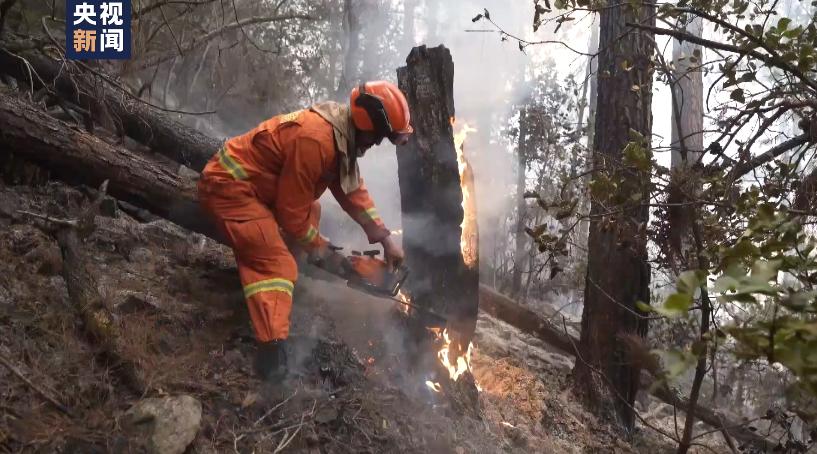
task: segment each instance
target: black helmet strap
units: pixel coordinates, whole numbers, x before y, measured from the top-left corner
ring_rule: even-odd
[[[359,84],[359,95],[355,102],[356,105],[365,109],[373,124],[375,133],[379,136],[384,137],[388,136],[392,131],[392,127],[389,121],[384,105],[380,99],[366,92],[365,83]]]

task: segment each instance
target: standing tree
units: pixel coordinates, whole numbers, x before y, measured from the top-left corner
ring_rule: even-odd
[[[588,245],[588,264],[579,351],[580,357],[574,369],[576,391],[590,406],[608,416],[615,415],[625,429],[632,430],[634,423],[633,405],[639,385],[639,367],[631,362],[620,336],[646,335],[646,323],[636,306],[636,302],[648,302],[650,273],[647,263],[646,224],[648,220],[651,120],[653,35],[647,32],[633,30],[625,24],[632,22],[653,24],[655,8],[650,3],[614,1],[600,11],[600,41],[598,91],[598,107],[595,124],[591,217]]]
[[[530,139],[530,115],[528,111],[528,106],[523,106],[519,111],[519,123],[517,145],[517,181],[516,198],[517,206],[515,234],[515,246],[513,258],[513,271],[511,281],[511,288],[510,295],[519,301],[522,288],[522,275],[527,262],[528,249],[527,244],[527,235],[525,231],[527,204],[524,196],[526,185]]]
[[[668,220],[669,228],[667,257],[668,264],[676,276],[680,271],[698,268],[698,264],[690,258],[693,254],[690,223],[694,215],[694,207],[684,202],[695,199],[700,185],[698,172],[694,169],[698,166],[703,150],[703,81],[701,67],[701,46],[690,42],[676,39],[673,42],[673,68],[671,84],[672,94],[671,133],[671,180],[668,197]],[[703,21],[699,18],[684,18],[680,19],[689,22],[680,26],[694,36],[701,37]]]

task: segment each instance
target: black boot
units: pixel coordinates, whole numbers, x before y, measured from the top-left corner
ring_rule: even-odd
[[[272,383],[277,383],[282,381],[287,375],[287,363],[286,340],[276,340],[268,342],[258,342],[258,349],[255,360],[255,370],[261,380]]]

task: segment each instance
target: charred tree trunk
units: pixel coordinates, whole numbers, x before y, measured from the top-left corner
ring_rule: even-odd
[[[193,182],[181,177],[171,170],[145,156],[117,147],[61,121],[55,119],[27,103],[5,94],[0,94],[0,150],[14,154],[49,169],[52,176],[69,183],[97,186],[107,179],[111,181],[108,188],[111,195],[146,209],[181,226],[214,237],[212,229],[198,208]]]
[[[55,60],[47,56],[35,47],[33,42],[8,38],[0,42],[0,71],[17,79],[22,86],[32,85],[34,89],[42,89],[42,81],[54,90],[54,94],[86,110],[96,122],[111,120],[121,128],[121,132],[138,142],[143,143],[154,151],[197,171],[201,170],[209,159],[221,145],[221,140],[205,135],[174,120],[164,113],[126,94],[109,89],[104,83],[87,81],[84,74],[72,74],[62,61]],[[26,60],[31,67],[27,67]]]
[[[412,115],[415,132],[406,146],[397,147],[398,171],[402,208],[403,242],[412,277],[408,282],[410,293],[415,303],[447,316],[459,336],[457,340],[463,349],[467,347],[475,330],[478,307],[478,259],[476,242],[470,244],[471,250],[464,255],[461,245],[464,216],[463,193],[454,142],[452,122],[455,115],[453,99],[453,62],[449,50],[443,46],[429,49],[422,45],[413,49],[407,59],[407,66],[398,69],[399,86],[406,95]],[[429,320],[427,324],[439,323]]]
[[[634,428],[634,402],[639,383],[639,367],[631,361],[627,350],[619,339],[623,335],[645,335],[647,326],[636,305],[639,300],[648,304],[650,272],[647,262],[645,228],[648,220],[649,172],[638,171],[622,164],[623,150],[631,140],[631,129],[644,137],[638,144],[645,152],[649,152],[651,129],[651,107],[653,38],[651,34],[634,31],[626,26],[627,22],[654,24],[655,7],[645,3],[634,4],[617,0],[601,11],[599,67],[598,102],[595,126],[594,155],[595,169],[606,169],[607,176],[618,183],[616,190],[594,195],[588,245],[588,260],[580,348],[583,360],[576,362],[574,373],[576,390],[590,408],[604,416],[617,420],[625,430],[630,431]]]

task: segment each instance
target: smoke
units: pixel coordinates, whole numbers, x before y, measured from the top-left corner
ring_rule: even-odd
[[[502,222],[514,205],[516,161],[514,145],[503,138],[504,130],[515,115],[514,104],[530,92],[532,78],[549,58],[558,58],[557,71],[561,74],[582,73],[587,60],[557,45],[530,46],[521,53],[515,40],[502,41],[495,28],[483,21],[472,23],[472,18],[487,9],[492,19],[507,32],[528,39],[553,39],[542,30],[534,36],[532,32],[533,6],[528,2],[457,0],[449,2],[426,2],[415,9],[415,45],[423,44],[432,47],[442,44],[450,49],[455,64],[454,87],[456,118],[455,131],[465,123],[478,130],[469,134],[464,145],[465,154],[474,172],[480,243],[480,257],[490,256],[493,246],[491,239],[508,235]],[[386,141],[381,145],[372,149],[360,160],[361,172],[383,220],[391,230],[399,230],[404,222],[411,221],[422,225],[427,220],[419,219],[406,220],[401,218],[399,190],[395,147]],[[325,209],[321,230],[336,243],[355,249],[370,248],[361,230],[353,223],[342,221],[345,216],[331,197],[324,196],[321,201]],[[586,49],[590,18],[564,26],[559,36],[571,33],[571,48]],[[394,59],[402,64],[411,49],[405,40]],[[382,20],[396,20],[389,15],[381,15]],[[393,70],[386,78],[397,81]],[[384,24],[372,25],[375,29],[385,29]],[[403,0],[394,3],[402,10]],[[437,245],[428,245],[432,251]]]

